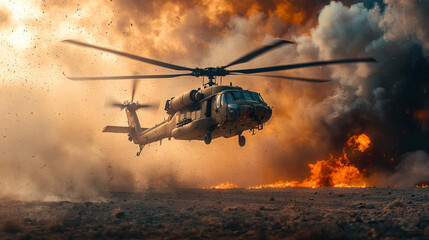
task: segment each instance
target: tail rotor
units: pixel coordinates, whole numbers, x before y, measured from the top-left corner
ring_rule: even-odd
[[[122,103],[119,101],[115,99],[111,98],[106,101],[106,105],[107,107],[120,108],[121,110],[126,109],[135,111],[139,109],[145,108],[146,109],[155,109],[158,107],[157,104],[153,103],[141,104],[137,102],[134,102],[135,95],[138,84],[138,80],[136,79],[135,78],[132,84],[131,101],[126,101]]]

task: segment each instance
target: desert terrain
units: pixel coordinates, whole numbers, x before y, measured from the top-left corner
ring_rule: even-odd
[[[398,189],[391,188],[285,188],[283,189],[261,189],[257,190],[241,189],[218,190],[214,189],[174,189],[152,190],[136,193],[112,193],[95,201],[72,202],[68,201],[43,202],[35,201],[30,202],[2,199],[0,203],[0,239],[94,239],[99,238],[122,239],[194,239],[198,238],[227,239],[235,238],[244,239],[429,239],[429,189],[415,188]]]

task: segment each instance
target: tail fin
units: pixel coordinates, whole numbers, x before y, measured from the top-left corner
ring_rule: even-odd
[[[138,117],[135,110],[131,110],[127,108],[126,107],[126,111],[128,122],[129,127],[133,128],[135,131],[135,132],[137,135],[141,133],[142,131],[141,125],[140,125]]]
[[[137,114],[135,109],[129,109],[129,107],[125,108],[127,116],[128,122],[128,127],[118,126],[106,126],[103,130],[103,132],[122,133],[127,133],[131,136],[138,135],[144,131],[148,129],[149,128],[141,128]]]

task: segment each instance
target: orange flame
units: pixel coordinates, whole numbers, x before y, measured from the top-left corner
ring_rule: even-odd
[[[366,185],[363,174],[359,169],[354,166],[350,164],[349,160],[345,156],[336,158],[330,154],[330,160],[320,160],[313,164],[309,164],[311,175],[302,182],[300,183],[297,181],[279,181],[272,184],[259,185],[255,186],[247,187],[250,189],[277,188],[296,187],[318,188],[319,187],[366,187]]]
[[[343,156],[334,157],[331,153],[329,160],[320,160],[313,164],[309,164],[310,171],[311,175],[302,182],[294,181],[279,181],[269,184],[264,184],[247,187],[249,189],[279,188],[294,187],[305,187],[309,188],[328,187],[366,187],[367,185],[362,171],[361,171],[356,167],[352,165],[346,153],[347,147],[348,147],[353,151],[351,152],[358,151],[363,152],[370,147],[371,139],[365,134],[358,135],[360,136],[355,135],[349,138],[343,150]],[[238,188],[237,185],[227,182],[214,186],[208,188],[212,189],[223,189]]]
[[[427,184],[419,184],[415,186],[418,188],[429,188],[429,185]]]
[[[203,188],[206,189],[230,189],[239,188],[239,186],[235,184],[231,183],[230,184],[227,180],[227,182],[218,184],[219,185],[214,185],[207,188]]]
[[[285,181],[277,181],[277,182],[270,184],[264,184],[253,186],[248,187],[248,189],[256,189],[273,188],[278,188],[295,187],[299,187],[299,185],[298,181],[289,181],[291,182]]]
[[[347,146],[351,147],[353,152],[359,150],[357,151],[363,152],[367,149],[368,149],[371,142],[369,137],[365,134],[362,134],[358,136],[355,135],[349,138],[349,139],[347,142]]]
[[[298,187],[306,187],[310,188],[325,187],[366,187],[365,179],[362,172],[356,167],[351,164],[346,153],[346,147],[350,147],[352,151],[358,151],[363,152],[369,148],[371,141],[369,137],[365,134],[358,135],[360,136],[355,135],[349,138],[343,151],[343,156],[335,157],[331,154],[329,160],[321,160],[309,165],[311,175],[302,182],[294,181],[279,181],[275,183],[248,187],[250,189],[273,188]]]

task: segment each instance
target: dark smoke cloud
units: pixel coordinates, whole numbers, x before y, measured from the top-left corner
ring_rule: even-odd
[[[372,139],[374,144],[369,156],[363,161],[355,162],[362,167],[366,166],[371,174],[378,170],[376,169],[396,166],[398,157],[408,152],[419,150],[429,151],[429,147],[426,143],[429,135],[413,117],[414,112],[427,107],[428,99],[427,89],[429,84],[429,63],[425,53],[427,49],[427,41],[409,36],[420,36],[421,28],[426,24],[419,18],[427,9],[424,2],[419,5],[401,1],[386,1],[387,6],[383,13],[376,5],[373,9],[365,9],[363,5],[358,4],[348,8],[339,3],[332,3],[320,13],[318,29],[313,34],[313,41],[320,41],[319,46],[323,46],[321,53],[325,56],[332,56],[337,57],[343,54],[372,55],[378,60],[377,64],[366,69],[355,66],[338,68],[334,68],[332,76],[338,78],[340,85],[333,97],[335,101],[334,108],[325,119],[332,138],[333,143],[341,144],[348,135],[360,132],[368,132]],[[408,25],[401,26],[395,23],[407,21],[408,16],[416,16],[415,29]],[[401,27],[406,28],[402,32]]]
[[[404,154],[419,150],[429,151],[429,132],[414,118],[414,112],[428,108],[429,98],[427,91],[429,84],[429,62],[427,56],[428,42],[425,38],[425,17],[428,9],[425,2],[386,1],[386,7],[383,12],[377,5],[371,9],[366,9],[363,5],[357,4],[348,8],[339,3],[332,3],[324,8],[319,16],[319,25],[312,33],[312,40],[319,48],[319,56],[326,57],[338,57],[346,55],[373,55],[379,62],[369,68],[357,66],[332,68],[332,77],[338,79],[339,85],[334,96],[328,97],[332,102],[331,109],[323,119],[330,134],[331,142],[334,146],[341,146],[350,135],[365,132],[372,138],[373,145],[368,155],[353,160],[354,164],[366,170],[368,175],[376,173],[381,169],[391,169],[400,164]]]

